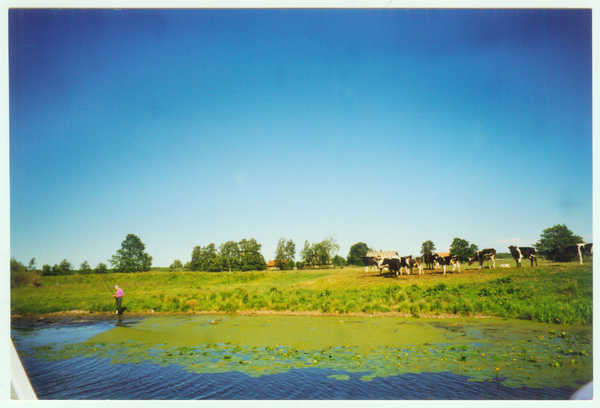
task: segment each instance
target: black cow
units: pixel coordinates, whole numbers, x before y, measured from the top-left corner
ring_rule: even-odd
[[[493,267],[495,268],[495,264],[496,250],[492,248],[487,248],[476,252],[473,257],[469,259],[469,266],[471,266],[475,261],[479,262],[479,269],[482,269],[483,263],[486,259],[487,260],[491,259],[493,263]]]
[[[520,267],[521,265],[521,261],[526,258],[530,259],[531,263],[531,266],[533,266],[534,260],[537,267],[538,266],[534,247],[517,247],[512,245],[508,247],[515,260],[517,261],[517,266]]]
[[[583,255],[593,255],[593,243],[584,244],[586,243],[577,243],[579,244],[569,245],[564,248],[566,252],[578,257],[580,261],[580,265],[583,264]]]
[[[425,264],[427,269],[431,269],[430,270],[434,268],[433,254],[431,253],[427,253],[423,256],[423,260]]]
[[[452,273],[458,266],[458,272],[460,272],[460,259],[457,255],[449,256],[442,256],[437,253],[433,255],[433,260],[434,262],[439,264],[439,265],[443,266],[443,274],[445,275],[447,265],[453,265],[453,268]]]

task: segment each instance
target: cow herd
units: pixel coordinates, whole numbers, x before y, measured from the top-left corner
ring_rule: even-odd
[[[456,270],[460,271],[460,258],[456,255],[451,255],[447,253],[427,253],[422,257],[400,256],[395,252],[381,252],[369,252],[363,259],[365,266],[365,272],[368,272],[369,267],[377,268],[382,275],[385,267],[387,267],[391,275],[398,277],[403,274],[403,269],[407,274],[411,274],[414,267],[418,269],[419,275],[423,274],[423,263],[429,269],[442,269],[445,276],[446,270],[446,266],[453,265],[452,273]],[[523,259],[529,259],[531,262],[531,266],[537,265],[536,250],[532,247],[519,247],[512,245],[508,247],[519,268]],[[492,248],[487,248],[477,251],[468,261],[470,266],[475,262],[479,262],[479,269],[482,269],[484,261],[491,260],[494,269],[496,266],[496,250]],[[582,243],[565,247],[565,252],[578,256],[581,264],[583,264],[583,255],[593,255],[593,243],[586,244]],[[501,264],[501,268],[511,267],[509,264]]]

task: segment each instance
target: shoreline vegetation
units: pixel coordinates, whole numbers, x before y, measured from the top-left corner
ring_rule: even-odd
[[[430,318],[474,318],[501,317],[535,321],[546,323],[591,325],[593,321],[592,277],[594,264],[540,262],[539,267],[529,267],[526,263],[518,269],[513,260],[510,268],[478,269],[478,265],[461,265],[461,273],[426,270],[424,276],[413,270],[412,274],[394,278],[387,273],[380,275],[378,271],[365,273],[365,267],[282,271],[221,272],[217,273],[180,271],[92,274],[42,277],[39,286],[27,285],[11,289],[11,315],[13,319],[46,316],[50,319],[76,317],[102,318],[114,315],[115,301],[107,286],[119,285],[126,293],[122,304],[127,307],[126,316],[205,315],[231,314],[240,315],[372,316]]]

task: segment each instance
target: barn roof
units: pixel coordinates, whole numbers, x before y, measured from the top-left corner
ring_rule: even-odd
[[[366,252],[368,253],[364,256],[367,257],[376,257],[380,255],[384,257],[395,256],[399,256],[397,252],[398,251],[380,251],[376,252]]]

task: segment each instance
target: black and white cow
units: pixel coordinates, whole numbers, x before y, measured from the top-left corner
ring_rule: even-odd
[[[388,258],[381,255],[376,256],[378,257],[373,258],[375,262],[375,266],[379,269],[381,275],[383,274],[383,270],[387,267],[390,271],[391,273],[390,263],[393,259],[397,259],[399,257],[393,256]]]
[[[413,267],[417,267],[419,271],[419,275],[422,274],[424,274],[423,269],[423,259],[420,257],[414,258],[414,260],[411,256],[407,263],[409,264],[411,273],[412,273],[412,269]]]
[[[376,266],[376,261],[374,257],[368,257],[364,256],[366,257],[362,257],[362,259],[365,265],[365,273],[368,273],[369,269],[370,266],[372,271],[373,270],[374,270]]]
[[[565,248],[566,252],[570,253],[578,257],[580,262],[580,265],[583,264],[583,255],[593,255],[593,243],[584,244],[586,243],[577,243],[579,244],[569,245]]]
[[[513,245],[508,247],[512,255],[517,262],[517,266],[520,267],[521,265],[521,261],[526,258],[530,259],[531,262],[531,266],[533,266],[534,260],[537,267],[538,266],[534,247],[517,247]]]
[[[406,269],[407,275],[412,272],[412,262],[415,260],[412,260],[412,256],[405,257],[394,257],[388,258],[388,265],[391,276],[399,277],[399,275],[402,275],[402,269]],[[409,271],[410,268],[410,273]]]
[[[495,268],[495,266],[496,250],[492,248],[486,248],[488,249],[483,249],[476,252],[473,257],[469,259],[469,266],[471,266],[475,261],[479,262],[479,269],[482,269],[483,263],[486,259],[487,260],[491,259],[493,263],[493,268]]]
[[[436,253],[433,256],[434,263],[443,267],[443,274],[445,275],[447,265],[453,265],[452,273],[457,268],[458,268],[458,272],[460,272],[460,259],[457,255],[449,256],[451,255],[446,256],[442,256]]]

